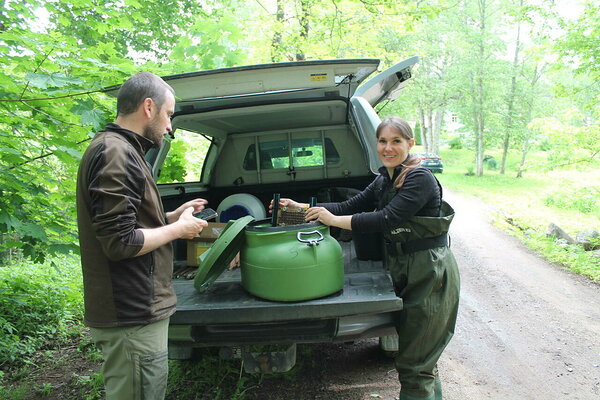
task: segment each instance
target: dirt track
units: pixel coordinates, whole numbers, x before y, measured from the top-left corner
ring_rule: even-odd
[[[440,373],[444,386],[444,400],[527,400],[547,400],[563,398],[586,400],[600,399],[600,286],[549,263],[538,257],[513,238],[490,225],[489,218],[491,210],[479,202],[449,192],[444,195],[458,213],[451,229],[452,247],[460,267],[462,280],[461,303],[456,334],[440,361]],[[378,350],[377,342],[372,340],[348,345],[312,345],[310,355],[299,354],[303,367],[294,380],[273,379],[265,381],[260,389],[248,392],[250,399],[321,399],[336,400],[397,399],[399,387],[392,361],[383,357]]]

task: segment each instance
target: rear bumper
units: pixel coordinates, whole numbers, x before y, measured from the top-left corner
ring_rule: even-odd
[[[177,312],[170,319],[169,342],[171,346],[203,347],[208,346],[229,346],[243,344],[286,343],[308,343],[352,340],[367,337],[379,337],[395,333],[394,314],[403,309],[402,300],[396,296],[390,276],[383,269],[381,262],[360,261],[355,258],[351,243],[341,243],[344,249],[346,273],[344,286],[342,290],[329,296],[317,299],[297,302],[278,302],[261,299],[247,293],[241,285],[239,270],[227,271],[205,292],[198,293],[190,280],[177,279],[173,281],[178,300]]]

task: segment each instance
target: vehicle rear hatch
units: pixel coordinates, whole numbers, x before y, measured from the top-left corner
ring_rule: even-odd
[[[350,60],[336,60],[306,61],[282,63],[275,63],[218,69],[167,76],[162,78],[172,86],[181,102],[214,98],[235,97],[253,94],[262,94],[283,91],[290,91],[315,89],[328,90],[336,89],[342,91],[347,90],[343,93],[352,95],[357,86],[367,77],[376,70],[380,61],[376,59],[352,59]]]
[[[317,113],[308,106],[299,107],[298,103],[314,103],[317,108],[317,102],[342,101],[343,112],[339,112],[340,123],[345,123],[347,114],[346,109],[348,100],[363,81],[377,69],[380,60],[372,59],[356,59],[352,60],[331,60],[265,64],[205,71],[163,77],[174,89],[179,99],[177,103],[173,123],[174,128],[200,132],[213,137],[223,136],[230,132],[240,133],[301,127],[309,120],[315,125],[321,123],[332,124],[330,117],[324,113]]]
[[[378,173],[377,171],[381,164],[377,155],[376,147],[375,132],[377,126],[381,121],[374,109],[377,105],[384,101],[393,101],[398,98],[402,90],[406,85],[408,80],[412,77],[411,71],[413,67],[419,60],[419,56],[414,56],[396,64],[363,83],[355,92],[351,100],[353,106],[352,110],[357,121],[361,127],[360,132],[364,135],[363,140],[363,144],[368,150],[370,168],[373,173]]]

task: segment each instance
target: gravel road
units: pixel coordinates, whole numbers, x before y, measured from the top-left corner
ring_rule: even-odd
[[[492,226],[489,221],[493,210],[481,202],[446,191],[445,198],[455,208],[457,215],[451,229],[452,248],[459,264],[462,282],[460,311],[455,336],[440,360],[440,373],[444,386],[444,400],[528,400],[565,399],[600,400],[600,286],[541,259],[512,237]],[[259,388],[248,392],[248,399],[320,399],[335,400],[398,399],[399,386],[392,361],[380,354],[376,339],[348,344],[328,344],[309,346],[310,354],[304,354],[300,346],[298,355],[302,366],[293,380],[267,379]]]

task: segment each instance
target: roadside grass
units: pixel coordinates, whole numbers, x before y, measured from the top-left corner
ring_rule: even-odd
[[[169,378],[166,400],[180,400],[197,398],[202,399],[221,400],[225,399],[236,400],[242,400],[246,391],[254,385],[254,376],[243,373],[243,366],[240,360],[220,360],[218,354],[218,348],[197,349],[192,360],[175,360],[169,361]],[[198,397],[199,392],[203,394]]]
[[[296,364],[289,372],[268,374],[256,373],[245,373],[242,359],[233,359],[223,360],[219,358],[219,348],[213,348],[195,349],[193,358],[189,360],[173,360],[169,362],[169,380],[166,398],[168,400],[206,399],[215,400],[243,400],[251,392],[259,389],[264,381],[273,379],[277,380],[294,381],[298,373],[305,368],[304,361],[310,353],[310,347],[300,347],[299,352],[300,356]],[[254,346],[261,349],[263,346]],[[203,394],[198,397],[199,392]]]
[[[474,196],[497,209],[495,224],[502,229],[518,237],[529,247],[550,261],[563,265],[572,271],[586,276],[600,283],[600,257],[597,252],[585,251],[578,245],[571,245],[546,237],[546,232],[550,223],[556,224],[574,239],[586,229],[593,229],[600,232],[600,163],[572,166],[568,168],[552,170],[530,167],[521,179],[516,177],[516,168],[519,155],[511,152],[507,160],[507,170],[504,175],[495,170],[484,167],[484,176],[478,177],[467,173],[474,171],[474,160],[472,151],[444,149],[441,155],[444,161],[444,173],[436,175],[443,186],[458,193]],[[530,165],[548,165],[546,152],[535,152],[530,155]],[[497,152],[490,152],[499,163],[501,155]]]

